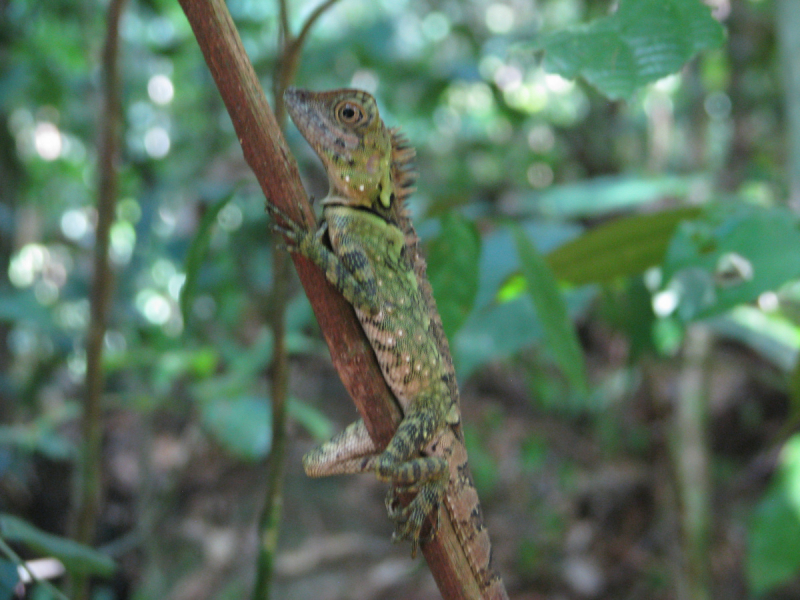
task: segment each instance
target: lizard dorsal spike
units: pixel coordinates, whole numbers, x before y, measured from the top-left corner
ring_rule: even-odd
[[[391,135],[392,151],[392,178],[396,186],[398,199],[403,205],[405,201],[415,190],[412,186],[416,180],[416,172],[413,160],[416,155],[416,151],[410,144],[407,138],[400,132],[399,128],[392,128],[390,131]]]

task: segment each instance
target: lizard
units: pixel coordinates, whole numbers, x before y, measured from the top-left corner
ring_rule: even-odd
[[[403,418],[385,450],[376,447],[361,419],[303,457],[304,470],[310,477],[368,472],[391,484],[386,500],[387,512],[395,524],[394,541],[410,540],[413,559],[419,546],[436,535],[442,504],[449,513],[459,542],[464,551],[484,599],[508,598],[503,583],[493,565],[491,544],[468,463],[461,422],[459,393],[449,346],[426,273],[426,262],[404,201],[413,193],[416,174],[413,168],[415,150],[397,128],[388,128],[381,120],[375,100],[369,93],[351,88],[320,92],[288,88],[283,96],[287,110],[296,126],[323,162],[329,181],[329,192],[322,202],[322,219],[316,232],[297,223],[268,202],[267,208],[273,218],[272,228],[284,236],[286,249],[310,259],[325,273],[327,280],[351,303],[380,365],[383,376],[402,409]],[[423,537],[423,525],[432,516],[429,534]],[[414,495],[406,506],[400,505],[399,498]]]

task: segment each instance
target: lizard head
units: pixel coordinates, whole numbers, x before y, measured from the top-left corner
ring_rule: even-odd
[[[387,129],[380,118],[376,102],[371,95],[363,91],[352,89],[342,89],[324,92],[313,92],[289,87],[284,94],[287,110],[299,130],[322,160],[328,173],[331,189],[325,202],[386,210],[396,201],[392,179],[392,132]]]

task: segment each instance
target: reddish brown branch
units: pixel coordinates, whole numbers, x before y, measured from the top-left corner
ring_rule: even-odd
[[[192,28],[231,118],[245,157],[269,201],[298,221],[302,214],[308,223],[313,222],[313,214],[301,184],[296,163],[287,148],[279,127],[263,93],[223,0],[179,0]],[[349,304],[330,286],[321,272],[307,260],[295,255],[293,259],[301,281],[329,347],[333,363],[374,439],[384,446],[390,440],[401,416],[396,403],[383,378],[374,355]],[[446,512],[442,511],[441,529],[435,540],[424,547],[423,552],[445,600],[467,600],[481,597],[478,587]]]

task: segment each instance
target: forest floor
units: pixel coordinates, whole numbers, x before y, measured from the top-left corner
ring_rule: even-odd
[[[523,367],[492,366],[470,380],[463,390],[462,400],[472,465],[495,550],[495,560],[514,600],[600,599],[673,600],[684,581],[681,511],[673,457],[673,407],[679,375],[677,363],[650,361],[621,398],[596,412],[566,411],[536,405]],[[148,413],[117,408],[107,413],[104,445],[105,493],[99,536],[123,566],[114,582],[114,599],[200,600],[248,597],[256,560],[256,524],[266,484],[266,466],[234,460],[204,433],[191,409]],[[311,480],[302,473],[301,456],[315,443],[295,423],[290,423],[279,554],[276,565],[274,599],[372,600],[396,598],[435,599],[440,597],[423,559],[411,560],[408,544],[393,545],[384,506],[385,485],[365,475]],[[747,516],[763,491],[776,460],[770,444],[787,413],[788,401],[772,368],[741,347],[717,342],[712,356],[708,443],[711,472],[711,529],[708,553],[713,597],[734,600],[749,598],[744,575]],[[316,357],[292,359],[291,394],[316,405],[340,430],[357,416],[328,359]],[[19,512],[38,526],[53,531],[65,530],[71,473],[64,465],[38,458],[33,486],[19,501]],[[595,382],[626,371],[616,336],[603,328],[582,332]],[[799,598],[800,586],[788,587],[770,599]]]

